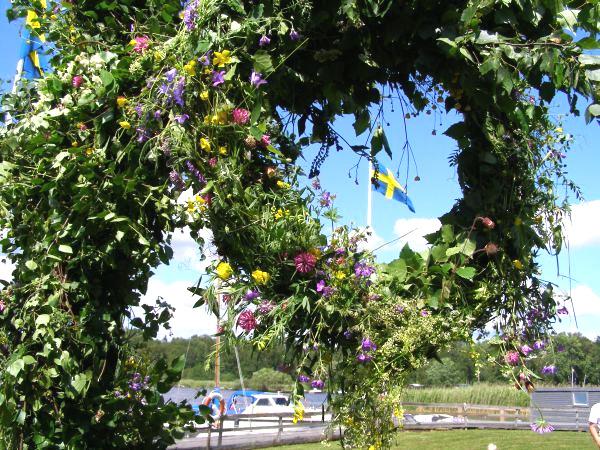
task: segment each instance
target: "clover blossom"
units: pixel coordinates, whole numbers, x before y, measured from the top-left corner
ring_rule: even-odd
[[[516,366],[519,363],[520,357],[518,352],[511,350],[505,354],[505,359],[506,363],[512,366]]]
[[[239,315],[237,323],[244,331],[249,332],[255,329],[257,325],[257,322],[253,312],[248,310],[246,310]]]
[[[244,125],[248,123],[250,119],[250,113],[247,109],[241,108],[235,108],[232,112],[232,119],[235,124],[240,125]]]
[[[144,35],[145,36],[139,36],[134,38],[131,42],[133,46],[132,50],[137,53],[142,53],[146,51],[148,49],[150,40],[149,37]]]
[[[302,252],[295,256],[294,261],[295,266],[297,271],[304,274],[312,272],[315,268],[317,260],[315,256],[308,252]]]

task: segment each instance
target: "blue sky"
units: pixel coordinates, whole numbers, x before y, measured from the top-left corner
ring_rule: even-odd
[[[581,187],[586,201],[573,204],[573,220],[568,225],[570,252],[563,252],[558,259],[561,275],[557,274],[556,258],[545,255],[540,258],[544,278],[554,282],[573,295],[575,311],[580,326],[576,330],[572,313],[556,329],[563,331],[579,331],[592,338],[600,334],[600,279],[597,275],[600,268],[598,257],[600,249],[600,191],[598,158],[596,154],[600,140],[600,127],[595,123],[586,125],[582,117],[560,116],[565,110],[563,100],[557,99],[553,112],[563,124],[564,131],[574,136],[575,143],[567,158],[569,176]],[[423,242],[420,236],[434,230],[437,217],[448,211],[460,196],[455,169],[448,164],[448,157],[456,147],[455,142],[442,134],[458,117],[452,113],[447,115],[424,115],[407,121],[409,137],[418,169],[419,181],[413,181],[417,173],[413,162],[408,179],[403,175],[399,178],[403,184],[408,180],[408,191],[416,209],[415,215],[402,204],[386,200],[381,194],[373,194],[373,222],[375,247],[395,239],[400,235],[415,229],[407,239],[411,246],[421,249]],[[207,263],[199,261],[199,252],[186,234],[178,233],[175,238],[175,256],[170,265],[159,268],[150,283],[147,298],[149,302],[160,295],[176,307],[176,315],[172,322],[174,336],[186,336],[213,332],[215,324],[203,311],[191,309],[193,301],[186,288],[197,280]],[[363,160],[358,166],[358,186],[354,182],[357,156],[349,151],[337,152],[332,148],[331,155],[322,166],[321,185],[337,195],[336,204],[344,222],[364,226],[366,222],[367,184],[367,163]],[[0,80],[13,78],[20,46],[19,25],[7,23],[5,12],[8,2],[3,0],[0,5]],[[394,171],[398,168],[400,151],[404,143],[404,127],[399,107],[396,103],[396,112],[392,114],[388,106],[386,120],[391,125],[385,129],[395,155],[394,161],[384,160]],[[335,126],[337,131],[353,143],[362,144],[365,138],[355,138],[350,118],[338,120]],[[396,257],[404,240],[385,246],[376,252],[380,262],[386,262]],[[316,149],[308,149],[303,167],[308,168],[316,153]],[[10,277],[10,266],[0,266],[0,277]],[[406,163],[400,167],[405,175]],[[565,277],[570,269],[571,281]],[[435,126],[437,135],[431,134]]]

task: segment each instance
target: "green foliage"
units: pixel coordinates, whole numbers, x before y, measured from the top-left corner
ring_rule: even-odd
[[[585,118],[592,121],[598,112],[598,58],[584,50],[597,47],[598,9],[595,2],[500,1],[462,2],[327,1],[192,2],[179,22],[180,1],[132,0],[64,2],[56,15],[42,10],[40,1],[14,0],[8,17],[25,16],[29,8],[37,10],[39,28],[54,45],[53,72],[4,96],[3,107],[16,120],[0,130],[0,227],[9,231],[0,244],[15,265],[14,280],[3,289],[0,436],[5,447],[118,448],[163,448],[180,435],[192,412],[176,405],[162,405],[160,397],[181,375],[184,359],[133,358],[126,328],[130,323],[148,341],[168,322],[171,308],[159,299],[156,306],[144,306],[142,317],[132,317],[154,268],[169,261],[171,232],[186,225],[201,245],[200,229],[210,228],[221,260],[214,268],[210,288],[192,288],[221,320],[223,339],[234,346],[245,339],[258,351],[281,343],[288,366],[342,394],[334,402],[349,446],[389,447],[392,416],[405,378],[456,340],[464,340],[495,318],[505,338],[494,343],[497,360],[544,336],[557,311],[557,296],[539,278],[535,258],[540,250],[560,252],[563,206],[555,188],[557,181],[578,192],[566,178],[561,155],[572,142],[548,116],[548,104],[559,90],[567,93],[574,113],[580,96],[590,101]],[[332,128],[336,116],[354,114],[356,135],[371,131],[371,152],[392,151],[378,115],[369,114],[390,97],[401,97],[413,115],[440,107],[461,113],[464,121],[446,131],[459,145],[452,158],[464,196],[442,219],[443,229],[428,237],[432,248],[420,255],[405,247],[397,262],[377,272],[371,255],[358,246],[367,237],[355,230],[336,228],[325,238],[320,215],[334,222],[337,214],[325,192],[319,192],[321,208],[313,208],[313,192],[299,189],[297,160],[308,143],[322,143],[310,172],[317,175],[330,147],[350,149],[366,157],[368,147],[352,144]],[[505,376],[535,376],[522,356],[517,367],[503,367]],[[193,193],[184,206],[176,202],[182,191]],[[566,29],[587,35],[576,42]]]
[[[289,375],[277,371],[269,368],[263,368],[253,373],[252,377],[248,381],[247,386],[252,389],[268,391],[288,391],[292,388],[293,382]]]
[[[530,398],[528,394],[509,385],[503,384],[492,384],[482,383],[469,386],[461,387],[431,387],[415,389],[406,389],[403,394],[402,399],[405,402],[428,403],[453,403],[457,404],[464,403],[480,405],[517,406],[530,407]]]

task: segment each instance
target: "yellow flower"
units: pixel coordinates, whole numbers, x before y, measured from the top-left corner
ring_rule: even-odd
[[[259,270],[261,269],[257,269],[252,272],[252,277],[256,284],[263,285],[268,283],[270,279],[270,275],[266,272]]]
[[[285,216],[289,216],[290,213],[289,210],[285,210],[279,209],[274,213],[274,217],[277,221]]]
[[[294,411],[293,422],[295,425],[298,421],[302,421],[304,417],[304,407],[302,403],[298,402],[297,402],[294,407]]]
[[[290,184],[280,180],[278,180],[277,183],[276,183],[279,188],[284,189],[288,189],[292,186]]]
[[[228,153],[228,151],[226,147],[224,146],[220,146],[219,149],[219,153],[222,155],[227,155]]]
[[[524,266],[522,262],[519,260],[514,260],[513,263],[514,267],[518,270],[523,270]]]
[[[322,251],[318,248],[314,247],[316,248],[309,249],[311,250],[307,251],[318,259],[322,256]]]
[[[233,274],[233,270],[229,264],[225,262],[221,262],[217,265],[216,272],[217,276],[222,280],[226,280],[230,278]]]
[[[119,123],[120,127],[127,130],[131,128],[131,124],[127,121],[120,121]]]
[[[515,217],[514,224],[515,226],[519,226],[522,225],[522,219],[518,217],[516,219]]]
[[[228,123],[228,118],[229,112],[226,110],[220,110],[216,115],[216,123],[222,125],[224,125]]]
[[[228,50],[224,50],[221,52],[214,52],[213,65],[217,66],[218,67],[224,67],[225,64],[229,64],[231,61],[231,52]]]
[[[129,41],[129,45],[131,46],[135,46],[137,43],[138,42],[134,39],[133,39]]]
[[[206,101],[209,99],[209,94],[208,90],[203,90],[205,91],[201,92],[200,97],[201,100]]]
[[[206,202],[206,201],[203,197],[199,195],[195,195],[195,201],[200,204],[205,204]]]
[[[557,133],[562,133],[563,131],[564,130],[560,127],[557,127],[554,131]]]
[[[77,141],[73,141],[71,144],[72,147],[75,148],[79,146],[79,143]]]
[[[86,155],[89,156],[93,154],[94,150],[95,149],[90,147],[85,150]]]
[[[207,152],[210,152],[211,150],[211,145],[209,141],[205,138],[201,138],[200,141],[200,145],[201,149]]]
[[[117,106],[120,108],[124,107],[128,102],[127,98],[126,98],[123,96],[119,96],[116,101],[117,102]]]
[[[205,68],[203,72],[204,75],[210,75],[212,74],[212,70],[209,68]]]
[[[153,54],[155,59],[158,61],[162,61],[163,60],[165,56],[163,52],[156,50],[155,50]]]
[[[194,201],[190,200],[188,200],[187,203],[187,210],[189,213],[193,213],[194,212],[196,208],[196,204]]]
[[[347,276],[347,274],[345,272],[341,271],[337,271],[335,274],[336,279],[341,280],[345,279]]]
[[[187,74],[191,76],[195,76],[196,74],[196,61],[194,60],[192,60],[183,66],[184,70]]]

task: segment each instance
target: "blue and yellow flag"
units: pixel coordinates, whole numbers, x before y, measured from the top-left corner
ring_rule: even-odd
[[[48,64],[46,53],[44,46],[46,40],[44,34],[37,34],[36,31],[40,28],[39,17],[35,11],[29,9],[26,19],[26,29],[23,34],[23,43],[19,62],[22,66],[20,77],[30,79],[39,78],[43,76]],[[47,8],[46,0],[41,0],[40,3],[43,8]]]
[[[375,160],[373,166],[377,169],[371,169],[371,175],[372,189],[377,192],[384,194],[387,199],[394,199],[407,205],[411,212],[415,213],[414,207],[405,189],[395,178],[392,171]]]

